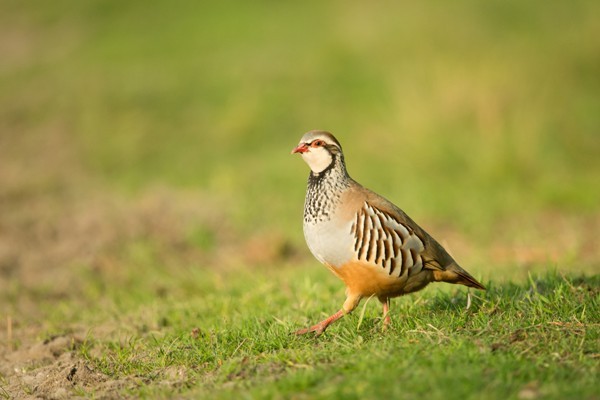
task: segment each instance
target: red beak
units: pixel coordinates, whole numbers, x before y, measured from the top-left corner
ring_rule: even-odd
[[[298,153],[302,154],[303,153],[307,152],[309,149],[307,144],[306,143],[302,143],[300,144],[292,150],[291,154]]]

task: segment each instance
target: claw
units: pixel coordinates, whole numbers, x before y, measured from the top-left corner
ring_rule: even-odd
[[[326,327],[323,327],[319,322],[319,324],[306,328],[295,331],[295,335],[303,335],[312,332],[316,333],[315,334],[315,336],[319,336],[325,331]]]
[[[303,335],[311,332],[315,332],[315,336],[320,336],[327,328],[331,324],[342,317],[346,312],[342,309],[326,319],[312,326],[307,328],[301,329],[295,332],[296,335]]]

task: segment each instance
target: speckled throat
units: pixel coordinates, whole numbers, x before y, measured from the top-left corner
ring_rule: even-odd
[[[338,154],[333,154],[331,163],[326,169],[319,173],[311,172],[309,176],[304,211],[304,223],[314,223],[328,221],[339,203],[344,190],[350,186],[351,179],[347,173],[344,161],[342,156]]]

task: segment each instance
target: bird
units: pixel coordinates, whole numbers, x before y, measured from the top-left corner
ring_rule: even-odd
[[[376,296],[383,306],[383,329],[392,323],[389,313],[390,299],[420,290],[432,282],[446,282],[486,290],[484,286],[460,266],[439,243],[398,207],[385,198],[359,184],[348,174],[341,144],[329,131],[313,130],[304,134],[291,154],[299,154],[310,168],[304,205],[303,226],[305,240],[311,253],[335,275],[343,281],[346,287],[346,298],[341,309],[325,319],[307,328],[296,331],[297,335],[312,333],[319,336],[334,322],[353,311],[363,298]]]

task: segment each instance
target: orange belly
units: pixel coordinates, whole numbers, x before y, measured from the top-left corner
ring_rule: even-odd
[[[350,293],[365,297],[373,295],[380,296],[396,296],[402,294],[407,279],[406,275],[400,278],[388,275],[380,266],[375,266],[359,261],[347,263],[339,267],[328,266],[332,272],[342,280],[346,285]]]

